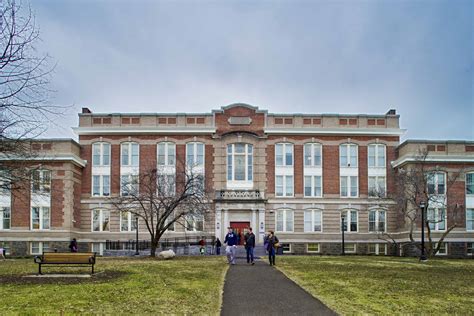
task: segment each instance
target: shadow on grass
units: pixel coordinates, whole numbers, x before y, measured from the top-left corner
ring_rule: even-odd
[[[126,276],[130,274],[130,272],[120,271],[103,271],[92,275],[90,278],[78,277],[77,278],[68,276],[69,277],[50,277],[52,278],[44,277],[24,277],[27,276],[32,276],[30,275],[0,275],[0,284],[28,285],[56,284],[73,284],[96,283],[106,283],[112,281],[117,280]],[[55,271],[54,275],[61,274],[67,274],[65,273],[56,273]],[[46,276],[48,274],[43,274]]]

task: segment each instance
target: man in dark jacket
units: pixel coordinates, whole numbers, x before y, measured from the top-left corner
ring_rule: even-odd
[[[235,258],[237,242],[237,236],[233,231],[231,227],[228,227],[228,232],[225,238],[224,243],[227,244],[226,249],[226,253],[228,260],[229,264],[235,265]]]
[[[253,266],[254,264],[254,254],[255,240],[255,236],[252,230],[252,228],[249,228],[249,231],[245,234],[244,238],[245,250],[246,248],[247,261],[248,265],[250,262]]]

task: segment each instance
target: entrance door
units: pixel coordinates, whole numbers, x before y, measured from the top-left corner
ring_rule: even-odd
[[[247,234],[248,229],[250,226],[250,222],[230,222],[230,226],[237,235],[238,237],[238,243],[239,245],[243,245],[244,243],[244,236],[246,232]]]

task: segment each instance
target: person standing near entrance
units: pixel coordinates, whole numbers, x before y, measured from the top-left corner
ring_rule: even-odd
[[[228,232],[225,238],[224,243],[227,244],[226,249],[226,253],[229,264],[235,265],[235,258],[237,242],[237,236],[233,231],[231,227],[228,227]]]
[[[219,238],[217,238],[216,241],[216,255],[220,255],[221,246],[222,246],[221,242]]]
[[[246,251],[247,259],[247,263],[249,264],[250,262],[253,266],[254,264],[254,254],[255,240],[255,236],[253,232],[251,227],[250,227],[248,232],[245,234],[244,239],[245,240],[244,243]]]
[[[76,238],[73,238],[71,242],[70,243],[69,247],[72,253],[73,252],[78,252],[78,246]]]
[[[267,238],[267,249],[269,256],[269,261],[270,265],[275,265],[275,261],[276,249],[277,249],[279,245],[279,241],[277,237],[275,236],[273,231],[269,231],[269,234]]]

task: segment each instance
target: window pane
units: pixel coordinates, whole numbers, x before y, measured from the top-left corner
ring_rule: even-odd
[[[309,176],[305,176],[304,179],[304,195],[306,196],[310,196],[312,195],[311,178],[313,177]]]
[[[441,230],[445,230],[446,226],[445,211],[444,209],[439,209],[438,212],[438,221],[439,221],[438,225],[438,229]]]
[[[3,222],[2,220],[3,228],[4,229],[10,229],[11,212],[9,207],[5,207],[1,213],[0,211],[0,217],[3,217]]]
[[[121,145],[122,153],[122,165],[129,165],[129,143],[125,143]]]
[[[276,230],[279,231],[283,231],[283,211],[277,211],[277,225]]]
[[[304,147],[304,165],[307,166],[311,166],[312,164],[312,156],[311,151],[312,145],[310,144],[305,144]]]
[[[474,173],[468,173],[466,176],[466,194],[474,194]]]
[[[109,196],[110,194],[110,176],[103,176],[103,195],[105,196]]]
[[[127,212],[122,212],[121,215],[121,231],[128,231],[129,229],[129,223],[128,219],[129,217],[129,213]]]
[[[93,162],[93,166],[97,166],[100,165],[100,144],[93,144],[93,159],[92,157]]]
[[[109,165],[110,157],[110,144],[106,143],[104,143],[102,144],[103,150],[103,163],[101,163],[105,166],[107,166]]]
[[[379,216],[378,231],[383,232],[385,232],[385,211],[379,211]]]
[[[322,222],[321,218],[322,216],[322,212],[320,211],[313,211],[314,225],[314,231],[321,231],[322,229]]]
[[[93,195],[96,196],[100,195],[100,176],[93,176]]]
[[[42,229],[49,229],[50,227],[50,211],[49,207],[43,207],[42,210],[43,214],[41,215],[43,216],[42,221]]]
[[[439,173],[437,174],[438,184],[438,194],[444,194],[445,192],[445,174],[443,173]]]
[[[353,167],[357,167],[357,146],[355,145],[350,145],[350,166]]]
[[[194,144],[187,144],[186,148],[187,156],[187,166],[190,167],[194,166]]]
[[[283,176],[276,176],[276,195],[279,196],[283,196]]]
[[[358,177],[354,176],[352,176],[350,177],[351,183],[351,197],[355,197],[357,196],[358,188]]]
[[[93,220],[92,221],[92,230],[95,231],[100,231],[100,211],[98,210],[93,210],[92,213]]]
[[[311,232],[312,230],[312,211],[304,211],[304,231],[307,232]]]
[[[232,167],[232,154],[228,154],[227,161],[227,179],[229,180],[233,180],[232,173],[233,168]]]
[[[157,161],[158,165],[162,165],[161,166],[166,164],[165,157],[165,153],[166,147],[165,143],[159,143],[158,146],[158,154]]]
[[[322,191],[321,176],[315,176],[314,179],[314,196],[319,197],[323,196],[322,195]]]
[[[108,211],[102,211],[102,231],[109,231],[109,224],[110,212]]]
[[[252,181],[253,179],[253,157],[252,155],[248,155],[248,179],[246,180]]]
[[[245,144],[239,143],[238,143],[234,145],[234,152],[237,154],[244,154],[245,152]]]
[[[204,144],[200,143],[198,143],[197,146],[197,154],[196,161],[197,165],[202,166],[204,163]]]
[[[245,156],[243,155],[235,155],[234,158],[235,167],[234,168],[234,173],[235,179],[233,180],[245,180]]]
[[[347,150],[347,145],[340,145],[340,149],[339,147],[340,153],[340,167],[347,167],[348,163]]]
[[[376,211],[369,211],[369,232],[372,232],[376,231]]]
[[[351,228],[350,230],[354,232],[357,231],[357,212],[355,211],[351,211],[351,224],[350,228]]]
[[[381,145],[378,145],[377,148],[378,150],[377,155],[378,167],[385,167],[385,146]]]
[[[340,177],[341,196],[345,197],[348,196],[347,185],[347,181],[348,177],[343,176],[345,177]]]
[[[39,207],[33,207],[32,210],[32,228],[35,229],[40,229],[40,211]]]
[[[293,148],[292,144],[286,144],[285,147],[285,164],[286,166],[290,166],[293,165]]]
[[[321,146],[319,144],[315,144],[313,145],[314,149],[314,157],[313,155],[314,166],[321,166]]]
[[[369,167],[375,167],[375,158],[376,160],[375,154],[375,150],[376,146],[374,145],[369,145],[368,148],[368,163]]]
[[[286,184],[285,182],[286,188],[286,196],[293,196],[293,176],[286,176]]]
[[[293,231],[293,211],[287,210],[286,213],[286,231]]]
[[[276,144],[275,146],[276,164],[278,166],[282,166],[283,164],[283,144]]]
[[[139,145],[135,143],[133,143],[132,146],[132,158],[131,165],[136,166],[140,165],[139,164]]]

